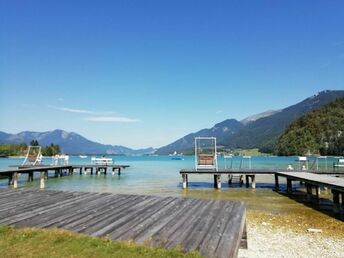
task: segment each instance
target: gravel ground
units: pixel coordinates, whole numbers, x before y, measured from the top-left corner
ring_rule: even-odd
[[[248,220],[248,250],[240,249],[238,256],[239,258],[262,257],[317,257],[344,257],[344,238],[341,233],[344,233],[342,231],[338,234],[330,235],[326,232],[316,233],[311,233],[306,230],[298,228],[296,231],[294,228],[289,229],[285,227],[279,228],[274,223],[268,222],[262,222],[258,220]]]

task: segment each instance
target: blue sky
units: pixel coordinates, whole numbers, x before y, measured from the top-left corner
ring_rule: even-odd
[[[279,109],[300,101],[323,89],[344,89],[344,1],[144,1],[140,0],[134,1],[72,1],[32,1],[0,0],[0,130],[15,133],[25,130],[44,131],[58,128],[79,133],[88,138],[102,143],[119,144],[135,148],[152,146],[157,147],[167,144],[190,132],[212,126],[216,123],[228,118],[242,119],[249,115],[272,109]]]

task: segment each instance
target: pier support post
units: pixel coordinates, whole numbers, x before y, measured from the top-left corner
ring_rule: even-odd
[[[239,175],[240,187],[243,185],[244,180],[243,179],[243,175]]]
[[[41,171],[40,174],[40,189],[44,189],[45,187],[45,171]]]
[[[45,180],[48,180],[48,170],[46,171],[44,171],[44,176]]]
[[[275,180],[275,190],[279,190],[279,178],[277,174],[276,173],[274,174]]]
[[[182,174],[183,184],[183,189],[186,189],[188,186],[188,175],[186,174]]]
[[[118,175],[121,175],[121,168],[119,166],[118,171]]]
[[[214,175],[214,188],[219,189],[221,189],[221,175]]]
[[[18,174],[19,173],[15,172],[13,174],[13,187],[16,188],[18,187],[18,181],[17,183],[18,179]]]
[[[249,176],[247,175],[245,176],[246,182],[246,186],[248,189],[249,185]]]
[[[292,193],[292,180],[289,178],[287,178],[287,193],[290,194]]]
[[[93,167],[91,167],[90,170],[91,175],[93,175]]]
[[[252,188],[255,189],[256,187],[255,175],[253,175],[251,176],[252,184]]]
[[[79,174],[82,175],[82,167],[80,167],[79,170]]]
[[[33,180],[33,172],[29,172],[28,175],[28,182],[32,182]]]
[[[339,196],[339,192],[335,190],[332,190],[333,198],[333,212],[335,213],[339,213],[340,207]]]
[[[232,174],[228,174],[228,183],[229,185],[232,184],[232,180],[233,176]]]
[[[11,172],[8,177],[8,185],[12,185],[13,183],[13,175]]]
[[[316,201],[319,202],[320,200],[320,187],[319,186],[315,186]]]
[[[311,201],[312,199],[312,185],[308,184],[310,183],[305,183],[307,195],[307,201]]]

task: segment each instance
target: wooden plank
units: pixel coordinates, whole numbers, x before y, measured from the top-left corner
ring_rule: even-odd
[[[236,257],[238,249],[239,249],[245,228],[246,223],[245,222],[245,216],[242,216],[242,214],[245,214],[245,208],[243,203],[232,203],[233,207],[229,215],[232,218],[226,222],[226,226],[221,233],[221,237],[217,246],[215,253],[215,257],[223,257],[227,256],[232,257]]]
[[[132,239],[131,235],[135,233],[135,229],[136,227],[140,227],[143,222],[147,219],[152,216],[159,211],[162,210],[167,207],[173,202],[173,198],[172,197],[168,197],[163,199],[162,199],[154,205],[151,206],[143,212],[137,216],[129,217],[124,220],[124,224],[123,222],[120,227],[116,227],[116,231],[113,232],[109,234],[109,238],[112,239]]]
[[[146,227],[144,231],[139,232],[133,239],[139,243],[142,243],[147,240],[150,241],[152,240],[154,235],[158,235],[158,231],[159,232],[164,229],[162,228],[167,228],[170,226],[168,225],[173,225],[179,218],[186,215],[188,210],[190,209],[190,207],[197,203],[198,203],[198,201],[191,199],[178,199],[178,200],[175,204],[174,209],[171,211],[167,210],[158,217],[153,217],[152,222],[149,226]]]
[[[183,240],[184,250],[187,251],[198,250],[200,245],[205,238],[209,232],[209,229],[212,228],[212,227],[222,214],[223,210],[225,209],[225,205],[221,201],[217,201],[213,203],[211,210],[212,211],[207,214],[201,214],[201,220],[196,225],[189,233],[185,239]]]
[[[200,251],[202,255],[210,257],[215,256],[214,254],[217,249],[221,239],[226,223],[231,217],[231,212],[233,208],[233,203],[225,203],[225,209],[220,215],[214,223],[215,223],[209,231],[205,238],[203,240],[200,246]]]
[[[185,212],[184,212],[182,216],[174,217],[159,231],[156,233],[152,235],[151,241],[152,245],[157,246],[164,246],[168,241],[168,239],[169,235],[173,234],[178,228],[180,229],[184,225],[187,218],[195,214],[199,208],[203,205],[204,207],[204,202],[201,200],[194,200],[192,205],[189,206],[191,207],[184,207]]]
[[[86,233],[90,233],[90,235],[95,236],[100,236],[111,233],[112,232],[117,228],[121,227],[122,225],[126,223],[126,221],[130,220],[137,216],[139,216],[144,212],[145,212],[151,207],[160,201],[161,201],[159,198],[155,197],[149,197],[132,207],[127,211],[123,212],[119,212],[121,213],[116,215],[113,221],[104,227],[101,228],[97,227],[90,230],[88,227],[84,232]],[[95,229],[94,233],[91,231]]]
[[[116,215],[120,216],[120,212],[125,212],[131,208],[132,206],[142,202],[142,198],[138,196],[132,196],[118,205],[119,206],[110,207],[106,208],[103,212],[99,214],[98,213],[96,217],[92,216],[87,217],[90,219],[83,221],[80,222],[82,223],[73,223],[75,224],[65,226],[64,228],[69,229],[73,231],[80,232],[86,229],[90,232],[94,232],[100,228],[104,227],[114,220],[116,217]],[[116,212],[113,211],[115,210]]]
[[[104,220],[104,216],[107,212],[111,211],[111,215],[113,214],[114,210],[115,210],[122,206],[126,204],[128,204],[128,199],[134,198],[136,197],[130,196],[128,197],[124,195],[122,197],[122,195],[117,198],[113,198],[113,202],[112,202],[108,205],[104,207],[98,204],[100,203],[96,203],[96,205],[93,209],[88,212],[83,213],[81,212],[64,222],[57,225],[55,226],[60,226],[66,229],[74,230],[77,231],[81,224],[81,228],[83,228],[85,224],[90,222],[94,224],[98,224],[97,223],[102,217]]]
[[[4,191],[0,189],[0,195],[5,194],[7,198],[0,199],[0,206],[7,207],[6,203],[8,200],[21,201],[11,206],[11,212],[4,211],[0,218],[3,224],[13,224],[17,226],[56,227],[63,228],[96,236],[102,236],[106,235],[111,239],[131,239],[138,243],[149,243],[154,246],[169,248],[179,245],[184,251],[198,250],[207,257],[235,257],[244,233],[245,221],[245,209],[242,203],[223,201],[214,201],[168,197],[102,194],[96,193],[78,193],[72,192],[28,190],[10,190]]]

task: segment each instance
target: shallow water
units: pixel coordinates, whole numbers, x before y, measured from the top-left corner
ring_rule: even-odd
[[[164,156],[117,157],[113,157],[116,164],[129,165],[131,166],[125,169],[120,176],[109,173],[106,176],[102,175],[80,175],[76,173],[72,176],[67,176],[59,178],[54,178],[52,174],[46,183],[46,189],[51,189],[73,191],[107,192],[116,193],[141,194],[198,198],[245,201],[248,210],[264,211],[277,214],[282,213],[288,213],[298,211],[302,212],[305,207],[302,203],[305,196],[301,194],[295,195],[295,199],[291,199],[277,192],[273,191],[274,183],[274,179],[273,175],[260,175],[256,177],[257,189],[242,187],[236,182],[229,186],[226,182],[226,178],[223,177],[222,189],[216,191],[213,187],[213,179],[211,175],[195,175],[189,176],[189,189],[182,189],[181,184],[181,178],[179,171],[184,168],[194,168],[194,156],[183,156],[184,160],[172,160],[172,157]],[[296,157],[252,157],[252,168],[274,168],[285,169],[290,163],[296,168],[300,165],[295,161]],[[19,187],[39,189],[39,179],[32,182],[27,182],[27,175],[21,175],[19,178]],[[2,158],[0,161],[0,169],[7,169],[9,165],[17,165],[22,163],[24,159],[16,158]],[[90,164],[91,158],[82,159],[77,156],[70,157],[70,164]],[[241,161],[241,157],[233,157],[233,168],[239,168]],[[225,168],[225,163],[223,157],[219,157],[219,168]],[[0,181],[0,187],[8,187],[6,178]],[[52,159],[46,158],[43,161],[44,164],[50,164]],[[335,159],[330,157],[327,161],[328,167]],[[326,202],[327,195],[325,191],[324,195],[325,203],[324,209],[327,209]],[[242,167],[248,167],[248,163],[246,159]],[[320,167],[325,168],[325,162],[323,159]],[[316,212],[307,208],[307,212]],[[285,187],[282,180],[281,187]]]

